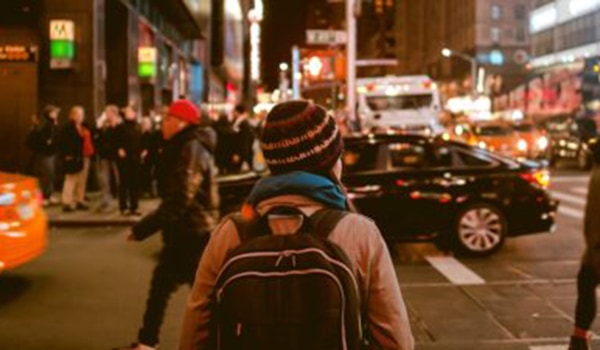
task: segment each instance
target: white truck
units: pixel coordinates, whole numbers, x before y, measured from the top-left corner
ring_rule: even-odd
[[[416,133],[430,135],[439,133],[443,130],[439,120],[439,114],[441,110],[440,96],[436,84],[427,76],[388,76],[384,77],[362,78],[357,79],[357,93],[358,111],[363,131]]]

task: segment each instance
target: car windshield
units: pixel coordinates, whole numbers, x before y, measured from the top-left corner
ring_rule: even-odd
[[[422,94],[420,95],[409,95],[387,96],[371,96],[367,97],[367,103],[370,109],[374,111],[397,110],[414,109],[427,108],[431,106],[433,101],[433,96],[430,94]]]
[[[480,127],[476,127],[474,130],[475,134],[479,136],[505,136],[510,135],[512,131],[508,128],[500,126],[484,126]]]

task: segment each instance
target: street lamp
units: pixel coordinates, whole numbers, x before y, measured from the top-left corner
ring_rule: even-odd
[[[281,72],[286,72],[289,68],[288,64],[284,62],[280,63],[279,67]]]
[[[471,65],[472,87],[473,96],[477,95],[477,62],[475,58],[471,56],[458,52],[452,50],[448,48],[444,48],[441,52],[442,56],[449,58],[453,56],[457,57],[469,62]]]

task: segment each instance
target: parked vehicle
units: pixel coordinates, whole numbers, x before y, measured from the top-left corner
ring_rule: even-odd
[[[538,163],[511,159],[462,143],[414,135],[371,135],[347,138],[343,158],[345,166],[343,181],[360,212],[374,219],[387,241],[436,241],[444,246],[460,252],[483,256],[497,251],[508,237],[549,231],[553,229],[558,202],[552,199],[546,189],[549,183],[549,173]],[[221,195],[225,211],[233,210],[236,203],[241,203],[258,177],[248,176],[244,178],[221,179]]]
[[[4,173],[0,173],[0,271],[12,269],[38,257],[45,251],[47,244],[47,218],[42,206],[43,199],[36,179],[20,175]]]
[[[568,115],[562,115],[544,120],[541,125],[548,133],[550,140],[550,160],[553,165],[560,161],[567,160],[575,161],[579,169],[588,170],[592,167],[592,155],[589,144],[597,138],[596,123],[592,118],[578,118]]]

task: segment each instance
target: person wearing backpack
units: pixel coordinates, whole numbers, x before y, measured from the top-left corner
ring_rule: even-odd
[[[409,350],[415,348],[407,313],[391,258],[376,224],[368,218],[354,212],[341,184],[343,141],[334,119],[321,107],[306,101],[288,101],[275,106],[267,117],[261,136],[261,144],[271,176],[262,179],[254,187],[241,212],[225,218],[213,233],[200,262],[186,311],[179,350],[280,349],[292,350],[365,349],[386,349]]]
[[[192,102],[185,100],[178,100],[171,105],[163,120],[162,131],[165,140],[164,149],[160,162],[161,203],[157,210],[149,214],[133,227],[132,231],[128,237],[129,241],[142,241],[162,230],[164,246],[153,274],[142,327],[139,331],[137,342],[127,347],[117,348],[121,350],[151,350],[156,348],[159,343],[159,333],[168,301],[172,293],[182,284],[192,285],[197,265],[212,230],[216,226],[218,213],[219,199],[216,178],[217,171],[214,165],[213,156],[215,141],[212,133],[200,126],[200,113]]]

